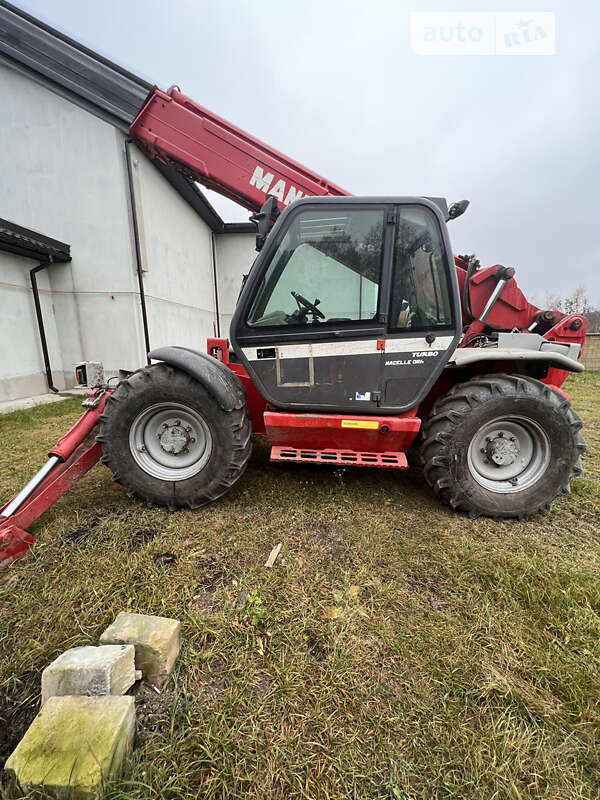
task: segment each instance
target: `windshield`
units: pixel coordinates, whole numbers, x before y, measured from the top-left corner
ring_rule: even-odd
[[[370,209],[304,211],[297,215],[273,256],[259,288],[248,317],[248,324],[252,326],[313,325],[374,319],[377,313],[383,236],[383,209]]]

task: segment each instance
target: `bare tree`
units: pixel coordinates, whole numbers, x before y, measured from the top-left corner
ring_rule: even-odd
[[[588,333],[600,333],[600,309],[595,308],[590,302],[585,287],[579,285],[571,294],[566,297],[561,297],[557,295],[546,294],[544,306],[545,308],[557,310],[567,314],[580,314],[586,316],[588,320]]]

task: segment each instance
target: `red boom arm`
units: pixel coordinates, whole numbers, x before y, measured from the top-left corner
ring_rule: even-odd
[[[137,144],[149,157],[173,164],[194,180],[253,211],[258,211],[263,204],[267,193],[276,196],[282,209],[299,197],[326,195],[343,196],[349,193],[271,147],[199,105],[184,95],[174,86],[167,93],[155,88],[132,124],[130,131]]]

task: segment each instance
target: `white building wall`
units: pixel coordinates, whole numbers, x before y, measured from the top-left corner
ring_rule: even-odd
[[[144,282],[151,348],[167,345],[177,345],[205,351],[206,337],[213,336],[216,319],[216,310],[212,253],[211,230],[185,200],[174,190],[163,176],[135,147],[131,152],[144,274]]]
[[[84,360],[101,360],[109,376],[121,368],[133,370],[146,361],[125,152],[125,134],[101,119],[0,62],[0,95],[4,107],[0,116],[0,217],[71,245],[72,263],[52,265],[37,275],[55,386],[61,388],[74,385],[74,364]],[[206,338],[214,333],[216,318],[212,231],[142,153],[132,146],[131,151],[142,255],[150,347],[175,344],[204,351]],[[46,392],[44,368],[28,272],[37,262],[0,252],[0,401]],[[254,234],[218,234],[215,238],[221,332],[226,337],[244,274],[248,272],[255,257]]]
[[[30,284],[29,271],[37,264],[28,259],[0,251],[0,399],[43,393],[48,390],[44,373],[43,358],[34,306],[31,295],[27,288]],[[40,303],[44,317],[47,344],[51,363],[61,364],[62,360],[54,310],[47,272],[43,271],[36,275],[40,296]],[[64,388],[62,369],[53,376],[58,388]]]
[[[72,263],[54,265],[38,275],[55,385],[74,385],[73,365],[82,360],[102,360],[108,375],[121,368],[134,369],[146,362],[124,148],[125,135],[114,127],[7,66],[0,64],[0,95],[4,104],[0,121],[0,217],[71,245]],[[173,343],[204,350],[206,337],[212,335],[216,314],[210,229],[144,156],[133,148],[136,201],[138,206],[151,348]],[[0,401],[36,394],[47,390],[28,272],[36,262],[0,254]]]
[[[217,278],[221,332],[221,336],[225,337],[229,336],[229,327],[242,284],[243,275],[248,274],[257,254],[255,247],[256,237],[254,233],[232,233],[215,235],[216,246]]]
[[[60,351],[51,353],[52,368],[57,374],[57,385],[61,386],[61,372],[73,384],[73,365],[84,358],[103,361],[108,370],[137,366],[141,357],[138,299],[136,295],[123,155],[123,135],[108,124],[4,65],[0,65],[0,95],[3,100],[3,112],[0,118],[0,163],[3,179],[0,185],[0,217],[70,244],[73,258],[71,264],[50,266],[47,272]],[[24,350],[39,349],[37,328],[29,323],[33,306],[31,292],[24,288],[26,303],[22,298],[16,310],[24,339],[2,365],[3,399],[11,399],[22,393],[32,394],[39,390],[39,376],[43,369],[40,353],[37,365],[21,356]],[[0,286],[0,307],[3,311],[9,301],[5,288]],[[6,336],[6,317],[2,312],[0,338]],[[3,257],[0,267],[3,275],[8,270]]]

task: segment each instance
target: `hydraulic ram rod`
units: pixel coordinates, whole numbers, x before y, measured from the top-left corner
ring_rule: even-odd
[[[38,472],[1,512],[0,517],[7,518],[12,516],[32,493],[42,482],[60,460],[58,456],[51,456],[42,468]]]

